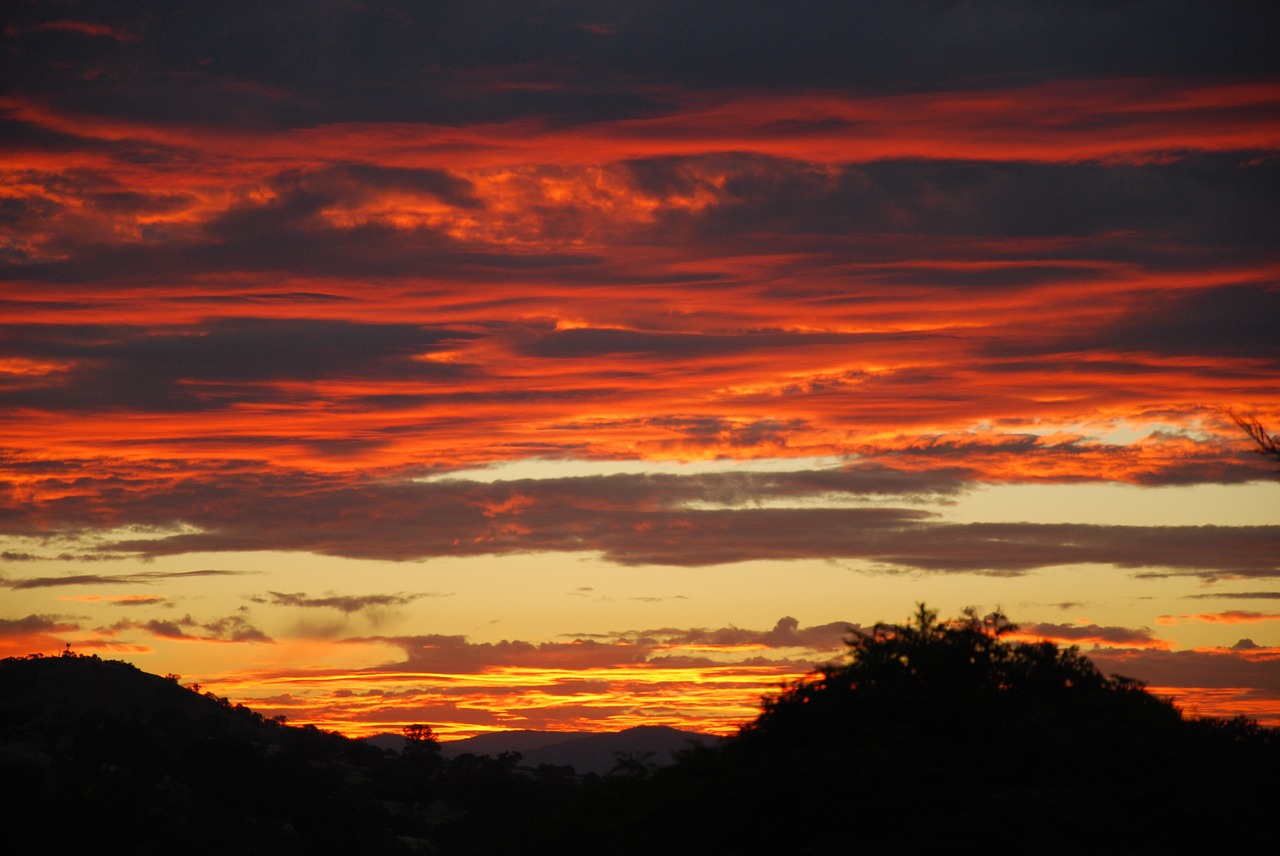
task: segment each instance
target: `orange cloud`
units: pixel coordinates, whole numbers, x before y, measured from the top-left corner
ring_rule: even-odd
[[[760,697],[801,676],[802,672],[778,666],[694,666],[677,668],[639,665],[630,667],[576,668],[565,670],[494,667],[472,675],[384,672],[223,676],[202,681],[202,688],[225,694],[269,716],[286,715],[292,724],[313,724],[355,736],[397,731],[406,724],[427,721],[443,739],[459,739],[488,731],[512,729],[614,731],[642,724],[660,724],[717,734],[730,734],[758,711]]]
[[[1032,625],[1020,626],[1011,638],[1033,641],[1047,641],[1066,646],[1090,645],[1123,647],[1148,650],[1172,650],[1173,644],[1157,637],[1147,628],[1136,629],[1100,626],[1090,623],[1062,624],[1041,623]]]
[[[1157,619],[1158,623],[1171,625],[1177,624],[1179,619],[1183,621],[1196,621],[1208,623],[1239,624],[1272,621],[1280,621],[1280,614],[1267,614],[1254,611],[1230,610],[1218,613],[1182,614],[1176,617],[1170,615],[1162,616]]]
[[[1280,726],[1280,696],[1273,692],[1264,692],[1248,687],[1173,687],[1149,686],[1148,691],[1171,700],[1190,716],[1230,719],[1241,716],[1254,720],[1263,725],[1274,727]]]

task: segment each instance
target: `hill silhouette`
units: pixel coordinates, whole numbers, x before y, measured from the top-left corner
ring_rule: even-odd
[[[311,728],[289,728],[210,694],[204,695],[121,662],[68,655],[44,658],[14,658],[0,661],[0,778],[4,793],[0,814],[10,828],[26,829],[40,852],[189,853],[405,853],[387,823],[387,813],[374,791],[359,785],[359,775],[379,763],[381,751]]]
[[[488,733],[460,740],[441,743],[440,752],[445,759],[452,759],[464,754],[497,757],[505,753],[519,753],[522,766],[535,768],[541,765],[570,766],[579,774],[607,775],[617,767],[620,756],[637,759],[654,768],[666,766],[676,762],[678,754],[695,745],[714,745],[720,738],[663,726],[638,726],[617,732],[584,733],[519,730]],[[368,740],[376,745],[399,750],[405,742],[401,736],[381,735]]]
[[[1038,853],[1181,853],[1269,835],[1280,751],[1278,732],[1245,720],[1191,720],[1133,680],[1102,675],[1077,649],[1015,640],[1001,614],[943,622],[923,606],[906,624],[884,624],[850,637],[848,655],[765,701],[760,715],[731,740],[684,749],[671,766],[654,769],[641,750],[619,748],[612,774],[602,776],[502,750],[494,758],[466,751],[446,759],[434,741],[417,741],[399,753],[311,728],[291,727],[125,664],[74,656],[0,660],[0,822],[35,833],[42,853],[152,853],[534,854],[823,854],[851,849],[869,853],[975,853],[1010,847]],[[541,735],[524,734],[530,755],[553,746]],[[619,741],[653,737],[643,731],[612,736]]]

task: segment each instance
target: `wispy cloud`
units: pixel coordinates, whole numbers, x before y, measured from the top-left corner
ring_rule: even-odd
[[[265,596],[251,596],[250,600],[259,603],[267,603],[283,606],[332,609],[348,614],[365,610],[407,605],[420,598],[448,596],[428,593],[354,595],[339,595],[333,594],[321,597],[309,597],[303,593],[283,593],[274,591]]]
[[[176,620],[154,619],[143,621],[124,620],[96,630],[106,636],[112,637],[123,631],[142,631],[159,638],[180,641],[246,642],[271,643],[272,639],[252,624],[245,615],[236,614],[209,621],[199,621],[188,615]]]
[[[1231,624],[1254,623],[1273,621],[1280,621],[1280,613],[1263,613],[1254,611],[1230,610],[1225,612],[1171,615],[1164,615],[1157,619],[1158,623],[1165,625],[1174,625],[1184,622],[1193,622]]]
[[[218,576],[237,576],[255,572],[206,569],[202,570],[169,572],[163,571],[146,571],[115,575],[85,574],[70,574],[56,577],[0,578],[0,585],[12,589],[28,589],[70,586],[119,585],[147,585],[191,578]]]

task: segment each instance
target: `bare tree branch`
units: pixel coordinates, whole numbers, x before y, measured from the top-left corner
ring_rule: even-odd
[[[1280,436],[1268,433],[1256,417],[1243,417],[1226,408],[1225,413],[1252,439],[1258,448],[1254,450],[1269,458],[1280,460]]]

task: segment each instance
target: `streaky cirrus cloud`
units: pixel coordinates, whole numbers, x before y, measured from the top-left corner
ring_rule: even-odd
[[[83,595],[79,596],[60,596],[58,600],[91,603],[105,603],[118,606],[129,606],[148,607],[160,605],[167,605],[171,603],[170,598],[162,596],[138,595],[104,596],[98,595]]]
[[[1214,613],[1207,613],[1171,615],[1160,616],[1157,620],[1159,624],[1172,626],[1184,622],[1194,622],[1231,624],[1254,623],[1270,621],[1280,621],[1280,613],[1263,613],[1255,611],[1239,610],[1229,610],[1224,612]]]
[[[266,596],[254,595],[248,598],[257,603],[294,607],[332,609],[348,614],[368,610],[407,605],[420,598],[427,597],[438,597],[443,595],[426,593],[353,595],[341,595],[333,594],[317,597],[310,597],[301,592],[289,593],[270,591]]]
[[[1263,599],[1280,599],[1280,591],[1231,592],[1204,593],[1184,596],[1189,599],[1246,599],[1250,600]]]
[[[114,575],[92,574],[71,574],[53,577],[34,577],[18,578],[0,577],[0,586],[15,589],[27,589],[72,586],[84,586],[134,584],[145,585],[196,577],[231,576],[253,573],[245,571],[205,569],[190,571],[145,571]]]

